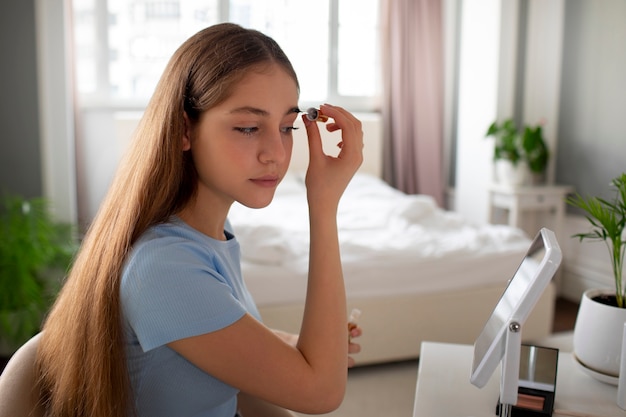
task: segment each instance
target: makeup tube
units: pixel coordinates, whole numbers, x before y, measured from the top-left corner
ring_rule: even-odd
[[[354,308],[351,312],[349,316],[348,323],[348,329],[349,335],[352,330],[353,329],[357,327],[357,322],[361,314],[361,310]]]
[[[323,115],[318,109],[311,107],[306,110],[306,116],[308,120],[313,121],[325,122],[328,120],[328,116]]]

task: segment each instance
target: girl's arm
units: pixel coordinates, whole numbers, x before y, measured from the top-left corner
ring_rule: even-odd
[[[306,177],[307,194],[311,231],[308,287],[301,330],[296,345],[292,345],[249,315],[218,331],[172,342],[168,345],[206,372],[252,396],[288,409],[308,414],[325,413],[336,409],[343,399],[347,378],[348,356],[348,340],[346,300],[339,248],[336,216],[340,198],[362,161],[363,136],[360,121],[340,107],[325,105],[320,110],[335,121],[326,125],[329,131],[342,130],[341,152],[335,158],[324,154],[317,123],[304,120],[309,140],[310,162]]]
[[[288,410],[242,392],[238,393],[238,412],[243,417],[296,417],[293,413]]]

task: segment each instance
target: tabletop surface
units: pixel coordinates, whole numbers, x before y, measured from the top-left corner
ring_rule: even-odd
[[[472,385],[469,380],[474,346],[443,343],[422,342],[413,417],[493,417],[499,394],[500,369],[496,370],[485,387],[480,389]],[[626,412],[616,405],[617,387],[597,380],[588,375],[577,365],[571,352],[559,352],[555,405],[555,410],[563,410],[571,412],[561,414],[553,413],[555,417],[562,415],[585,417],[615,417],[626,416]]]

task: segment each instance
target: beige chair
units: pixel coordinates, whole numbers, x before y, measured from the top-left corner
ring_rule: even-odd
[[[40,334],[37,334],[16,351],[9,361],[4,370],[0,376],[0,417],[39,417],[44,415],[44,409],[39,401],[39,396],[35,388],[35,374],[34,365]]]

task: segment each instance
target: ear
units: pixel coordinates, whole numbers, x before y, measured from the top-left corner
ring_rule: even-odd
[[[183,151],[187,151],[191,149],[191,133],[190,128],[191,124],[186,113],[184,111],[183,113],[184,120],[185,126],[185,130],[183,135],[181,139],[182,139],[182,149]]]

